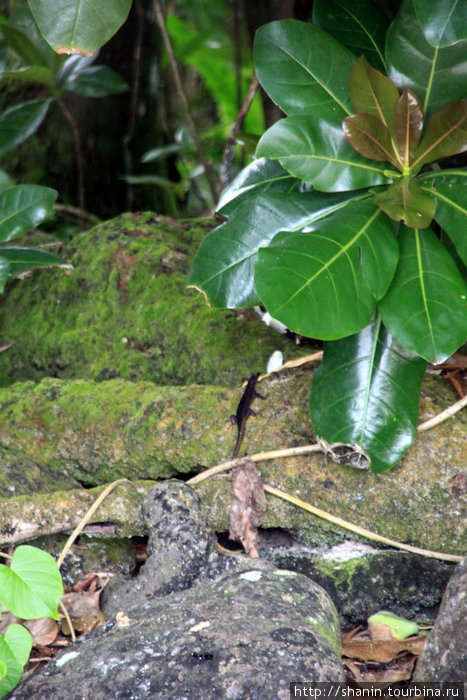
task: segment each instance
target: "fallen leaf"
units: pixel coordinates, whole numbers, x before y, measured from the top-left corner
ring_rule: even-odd
[[[261,517],[265,511],[267,505],[260,473],[251,460],[245,460],[232,471],[232,485],[234,496],[229,515],[230,525],[229,535],[230,539],[240,541],[248,555],[253,558],[258,557],[259,540],[257,527]]]

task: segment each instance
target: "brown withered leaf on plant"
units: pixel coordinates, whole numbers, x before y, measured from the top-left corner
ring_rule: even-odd
[[[229,537],[242,543],[246,553],[253,558],[258,557],[258,550],[259,544],[257,527],[267,505],[260,473],[251,460],[246,460],[232,471],[232,485],[234,497],[230,510],[230,526]]]

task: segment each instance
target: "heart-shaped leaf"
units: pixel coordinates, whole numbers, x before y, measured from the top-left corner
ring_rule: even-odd
[[[257,150],[257,157],[263,156],[274,160],[278,159],[286,170],[296,177],[306,182],[310,182],[316,189],[333,192],[359,189],[388,182],[384,166],[378,166],[357,153],[349,144],[343,132],[341,123],[334,120],[318,119],[307,116],[294,116],[280,120],[267,130],[260,140]]]
[[[57,195],[56,191],[45,187],[33,185],[21,185],[8,188],[0,192],[0,241],[5,242],[17,237],[33,228],[43,221],[51,211]]]
[[[435,215],[436,203],[435,199],[429,194],[421,188],[417,181],[409,177],[403,177],[391,185],[385,190],[375,196],[375,203],[392,219],[398,221],[402,220],[408,227],[415,228],[428,227],[431,223]]]
[[[278,161],[272,161],[265,158],[258,158],[241,170],[235,178],[222,192],[217,206],[217,211],[224,216],[229,216],[237,207],[241,203],[247,199],[261,194],[291,191],[300,183],[283,169]]]
[[[397,167],[399,166],[396,154],[393,147],[392,137],[386,126],[382,123],[380,119],[370,114],[359,113],[344,119],[342,125],[345,136],[354,149],[365,157],[377,161],[390,162]]]
[[[435,48],[425,39],[415,12],[413,0],[403,0],[394,21],[387,32],[386,55],[389,76],[401,90],[410,86],[423,101],[425,115],[429,116],[437,109],[448,101],[452,101],[464,98],[466,94],[467,68],[467,41],[461,41],[454,45],[444,48]],[[428,7],[445,4],[437,2],[424,2]]]
[[[426,0],[416,0],[414,1],[416,15],[425,37],[435,48],[450,46],[467,38],[467,3],[463,0],[444,0],[441,2],[426,2]]]
[[[414,155],[414,160],[411,167],[414,171],[419,170],[423,164],[432,162],[467,150],[467,100],[458,100],[444,105],[434,113],[428,124],[425,134]]]
[[[349,83],[351,98],[355,112],[369,114],[378,118],[392,133],[394,120],[394,111],[399,98],[399,92],[395,84],[386,76],[379,71],[370,66],[365,57],[361,55],[352,68]]]
[[[248,200],[239,205],[234,216],[213,231],[205,238],[196,254],[187,282],[206,293],[212,304],[229,308],[258,304],[260,300],[255,290],[254,275],[254,266],[259,246],[266,246],[277,233],[285,230],[294,231],[311,225],[333,211],[345,206],[353,195],[350,193],[331,195],[315,192],[301,194],[263,194],[254,200]]]
[[[55,0],[54,4],[46,0],[29,0],[29,6],[41,33],[56,53],[61,54],[79,54],[85,56],[89,56],[93,54],[111,38],[126,20],[132,4],[131,0],[99,0],[98,4],[90,0]]]
[[[0,603],[18,617],[25,619],[34,619],[42,617],[50,617],[59,620],[58,602],[63,592],[63,586],[61,576],[55,561],[51,555],[37,548],[26,545],[22,545],[16,548],[10,566],[0,565]]]
[[[371,64],[376,68],[385,70],[384,48],[386,31],[389,24],[388,19],[371,0],[360,0],[355,3],[350,3],[345,0],[315,0],[313,4],[313,23],[326,31],[341,43],[357,55],[363,52]]]
[[[9,634],[10,627],[20,627],[16,624],[10,626],[7,630],[4,636],[0,635],[0,698],[4,698],[19,682],[21,678],[23,670],[23,665],[17,659],[14,652],[14,642],[11,638],[14,632]],[[25,632],[29,637],[31,649],[32,643],[31,636],[23,626],[24,634]]]
[[[392,226],[386,216],[369,201],[349,202],[346,207],[318,223],[310,233],[281,233],[276,235],[268,247],[259,249],[255,272],[255,281],[258,293],[270,314],[295,332],[311,337],[326,339],[335,339],[357,332],[368,323],[374,312],[375,300],[382,297],[390,284],[397,262],[398,249]]]
[[[436,212],[436,220],[448,235],[455,247],[458,254],[465,265],[467,264],[467,171],[458,171],[450,176],[449,171],[438,171],[442,177],[433,177],[435,173],[427,174],[427,179],[422,181],[427,185],[422,185],[423,191],[430,194],[436,201],[437,205]],[[431,175],[431,188],[429,184],[428,175]]]
[[[426,368],[426,362],[404,349],[383,326],[378,316],[357,335],[324,344],[322,361],[313,378],[310,402],[311,415],[315,432],[328,442],[345,442],[359,445],[371,459],[371,469],[375,472],[383,472],[395,465],[411,445],[416,434],[420,385]]]
[[[408,166],[410,164],[421,136],[424,120],[423,106],[419,97],[409,88],[405,88],[395,107],[394,120],[394,125],[396,141],[401,159],[403,165]]]
[[[409,350],[434,363],[441,363],[460,347],[467,337],[467,285],[450,254],[430,229],[417,230],[402,226],[399,237],[400,257],[395,276],[386,296],[380,301],[379,306],[384,323],[400,343]]]
[[[29,136],[35,132],[45,117],[51,103],[50,99],[43,100],[35,100],[18,104],[4,111],[0,116],[0,153],[4,153],[12,149],[26,140]]]
[[[337,113],[340,119],[352,113],[348,90],[348,77],[355,59],[354,55],[329,35],[317,27],[294,19],[270,22],[259,28],[256,34],[254,50],[256,73],[261,84],[273,101],[287,114],[315,113],[317,117],[325,117]]]

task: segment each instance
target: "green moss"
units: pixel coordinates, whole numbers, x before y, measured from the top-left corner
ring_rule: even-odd
[[[351,593],[354,585],[356,573],[359,573],[362,568],[368,568],[368,553],[364,556],[360,557],[351,557],[343,561],[337,562],[331,559],[317,558],[315,562],[316,569],[323,575],[333,580],[336,588],[343,587]]]
[[[330,645],[334,648],[339,656],[341,655],[340,641],[336,634],[334,634],[332,627],[327,623],[321,622],[313,618],[307,618],[307,622],[316,633],[328,641]],[[335,628],[339,630],[339,624],[336,617]]]
[[[236,385],[254,370],[264,369],[268,358],[275,349],[282,349],[287,360],[304,352],[284,337],[265,327],[252,312],[236,312],[208,307],[201,293],[186,287],[186,277],[194,251],[204,235],[215,224],[210,219],[186,223],[169,221],[147,214],[125,214],[76,237],[61,251],[62,257],[73,264],[73,272],[55,268],[35,272],[31,279],[11,281],[0,301],[0,342],[14,342],[14,350],[0,353],[0,386],[29,379],[37,381],[46,376],[65,378],[89,378],[99,381],[120,377],[136,381],[148,380],[160,384],[219,383]]]

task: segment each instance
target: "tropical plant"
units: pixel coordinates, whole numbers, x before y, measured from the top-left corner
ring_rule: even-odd
[[[24,246],[12,246],[3,244],[21,236],[44,221],[51,213],[57,194],[55,190],[45,187],[34,185],[27,185],[9,186],[8,181],[0,189],[0,293],[3,292],[8,277],[24,272],[34,267],[50,265],[63,262],[54,252],[38,248],[32,248]]]
[[[72,131],[77,159],[80,206],[84,209],[84,167],[80,133],[72,113],[62,98],[67,92],[87,98],[100,98],[129,90],[126,82],[110,68],[95,64],[97,53],[67,56],[55,53],[42,37],[32,14],[26,6],[17,10],[8,21],[3,18],[0,27],[7,49],[7,58],[0,73],[0,77],[9,81],[33,86],[42,96],[10,106],[0,114],[0,155],[18,146],[35,133],[46,117],[52,105],[57,103]],[[50,4],[49,30],[56,25],[50,21],[50,12],[58,16],[58,8]],[[37,17],[42,18],[39,12]]]
[[[22,545],[16,548],[9,566],[0,563],[0,611],[7,610],[21,620],[30,620],[46,617],[59,620],[58,606],[60,598],[63,594],[63,583],[57,564],[51,555],[35,547]],[[4,635],[0,635],[0,698],[5,697],[19,682],[25,665],[28,661],[33,642],[30,632],[22,625],[15,622],[7,627]]]
[[[256,158],[222,194],[217,211],[228,219],[207,236],[197,252],[188,282],[203,291],[213,305],[231,308],[263,304],[271,315],[297,333],[324,340],[324,359],[314,377],[310,402],[311,417],[317,434],[327,442],[356,443],[370,457],[372,470],[380,473],[392,467],[408,449],[416,435],[419,391],[427,361],[438,364],[459,348],[467,336],[467,168],[451,166],[448,158],[467,149],[467,3],[448,0],[428,4],[422,0],[403,0],[392,24],[370,0],[350,4],[341,0],[314,0],[313,24],[288,19],[261,26],[255,38],[256,73],[264,89],[286,115],[266,131],[258,143]]]

